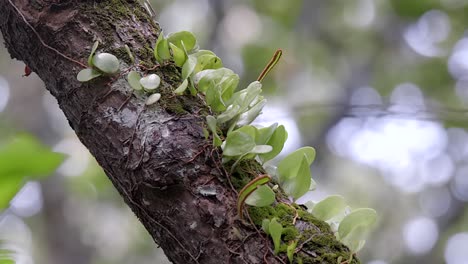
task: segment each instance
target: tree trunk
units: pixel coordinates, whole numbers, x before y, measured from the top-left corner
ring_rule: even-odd
[[[56,97],[71,126],[82,142],[95,157],[123,198],[173,263],[287,263],[286,255],[274,256],[271,250],[272,244],[252,224],[240,221],[235,210],[237,194],[230,184],[217,152],[204,137],[202,130],[204,119],[202,114],[209,112],[201,99],[191,96],[173,96],[172,91],[180,82],[180,69],[171,64],[159,66],[155,70],[162,80],[160,88],[162,97],[156,106],[145,107],[145,95],[134,93],[126,82],[124,74],[118,78],[102,78],[83,84],[76,80],[77,73],[82,69],[94,41],[99,40],[101,44],[98,50],[112,53],[127,63],[122,63],[122,72],[130,66],[124,45],[128,45],[133,52],[140,69],[147,69],[156,65],[151,49],[160,31],[159,27],[137,1],[131,0],[75,0],[0,0],[0,27],[7,47],[12,57],[23,61],[43,80],[51,94]],[[283,207],[282,211],[292,215],[296,212],[299,217],[295,225],[302,234],[296,255],[306,263],[336,263],[338,257],[349,258],[349,250],[335,240],[327,225],[311,217],[299,207]],[[258,224],[264,216],[251,208],[250,212],[254,222]],[[261,173],[259,166],[247,163],[249,174]]]

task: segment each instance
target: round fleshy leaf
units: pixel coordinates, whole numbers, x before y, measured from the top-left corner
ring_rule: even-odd
[[[251,153],[260,154],[267,153],[271,151],[272,151],[273,148],[271,146],[267,145],[258,145],[254,147],[250,152]]]
[[[223,150],[223,154],[226,156],[240,156],[250,152],[256,145],[253,137],[246,133],[238,131],[234,131],[227,136],[225,143],[226,143]]]
[[[119,61],[116,56],[113,55],[108,53],[99,53],[93,57],[93,65],[97,68],[104,73],[109,74],[114,74],[118,72],[119,70],[120,65]]]
[[[252,206],[261,207],[267,206],[271,204],[275,201],[275,194],[271,188],[269,186],[265,185],[259,185],[255,191],[254,191],[246,198],[245,203]]]
[[[169,43],[170,47],[172,51],[174,61],[177,66],[182,67],[187,59],[187,57],[184,50],[181,49],[171,43]]]
[[[141,84],[140,83],[141,77],[139,73],[135,71],[131,71],[128,75],[127,77],[130,85],[134,90],[142,90],[143,88]]]
[[[190,51],[195,48],[196,44],[196,39],[192,32],[186,31],[181,31],[179,32],[173,33],[168,36],[167,40],[171,43],[172,43],[176,46],[181,49],[185,46],[186,51]],[[182,44],[183,41],[183,46]]]
[[[346,205],[345,201],[343,197],[338,195],[331,195],[333,196],[329,196],[316,204],[315,205],[311,211],[314,216],[323,221],[325,221],[329,220],[339,214],[343,212],[344,212]]]
[[[180,95],[180,94],[184,93],[184,92],[186,89],[188,85],[188,79],[185,79],[174,92],[175,93]]]
[[[355,229],[359,229],[361,233],[370,228],[375,222],[377,218],[377,214],[376,211],[370,208],[359,208],[347,215],[341,222],[338,229],[338,233],[341,240],[345,238],[352,233],[357,236],[359,232],[355,232]]]
[[[126,45],[124,46],[128,56],[129,56],[130,59],[133,64],[135,61],[135,59],[128,45]]]
[[[146,101],[146,105],[151,105],[157,102],[158,102],[161,97],[161,94],[160,93],[157,93],[150,95]]]
[[[159,76],[155,74],[151,74],[147,76],[140,79],[140,83],[146,91],[147,90],[154,90],[159,87],[161,81]]]
[[[77,80],[81,82],[86,82],[91,80],[97,77],[102,76],[100,75],[102,74],[97,71],[96,70],[87,68],[80,71],[77,76]]]
[[[88,64],[91,68],[93,65],[93,57],[95,53],[96,49],[97,50],[99,43],[99,41],[96,41],[93,46],[91,50],[91,52],[88,58]]]

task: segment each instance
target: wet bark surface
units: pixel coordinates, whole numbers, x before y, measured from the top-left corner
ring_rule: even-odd
[[[97,51],[114,53],[122,60],[121,71],[128,69],[128,58],[122,48],[127,44],[136,56],[136,63],[147,68],[155,64],[151,50],[160,31],[159,27],[136,1],[126,0],[99,1],[23,0],[0,0],[0,28],[9,52],[13,58],[24,61],[44,82],[47,88],[56,99],[82,143],[89,149],[121,195],[171,261],[176,263],[280,263],[287,260],[274,257],[269,250],[270,245],[253,227],[239,220],[235,211],[237,195],[229,185],[217,151],[213,151],[203,134],[202,127],[204,119],[200,113],[208,111],[202,101],[194,96],[171,96],[170,91],[180,83],[180,70],[171,64],[157,67],[156,71],[162,80],[161,89],[163,96],[158,105],[145,106],[145,95],[133,93],[124,76],[99,78],[88,83],[79,83],[75,77],[85,64],[95,39],[102,43]],[[317,263],[328,263],[317,259]]]

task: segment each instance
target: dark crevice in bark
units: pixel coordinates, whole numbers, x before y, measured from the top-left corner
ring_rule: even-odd
[[[161,88],[162,98],[158,105],[147,107],[144,103],[144,95],[133,94],[123,76],[114,81],[109,78],[102,78],[83,84],[76,81],[76,74],[82,69],[94,41],[98,39],[101,43],[99,50],[113,53],[123,61],[129,61],[122,49],[127,44],[137,56],[137,63],[150,67],[155,64],[151,49],[160,31],[159,27],[136,1],[128,0],[90,1],[54,1],[36,0],[33,4],[25,0],[0,0],[0,27],[7,47],[12,57],[24,61],[44,82],[48,90],[56,97],[61,108],[81,141],[92,153],[125,201],[137,216],[154,239],[164,250],[169,259],[175,263],[262,263],[266,260],[270,263],[287,262],[284,255],[281,260],[268,252],[269,242],[255,232],[254,228],[239,220],[236,214],[236,193],[229,188],[223,169],[219,167],[220,159],[204,137],[202,127],[207,110],[200,98],[189,96],[172,96],[171,91],[180,83],[180,69],[170,65],[160,67],[156,70],[162,81]],[[315,255],[307,263],[329,263],[339,255],[350,255],[347,249],[335,240],[329,230],[316,227],[314,222],[304,215],[301,225],[319,230],[321,237],[324,229],[328,240],[316,240],[304,255]],[[207,189],[215,190],[216,194],[207,195],[199,190]],[[122,63],[122,70],[129,65]]]

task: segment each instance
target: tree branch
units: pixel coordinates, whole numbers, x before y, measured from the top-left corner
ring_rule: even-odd
[[[12,57],[23,61],[43,80],[51,94],[56,97],[71,126],[85,146],[89,149],[126,202],[173,263],[286,263],[285,257],[276,257],[271,254],[270,242],[255,231],[255,227],[238,219],[236,212],[236,193],[229,186],[225,172],[220,163],[220,157],[204,138],[202,128],[204,118],[197,113],[208,113],[206,106],[200,99],[190,96],[173,96],[172,91],[180,82],[180,69],[171,64],[156,67],[156,72],[163,79],[160,87],[162,97],[156,106],[145,107],[145,95],[134,94],[122,75],[115,79],[101,78],[86,84],[78,83],[75,75],[82,69],[94,40],[100,40],[100,51],[110,52],[126,62],[122,66],[122,70],[129,67],[124,45],[128,45],[134,53],[141,72],[156,65],[151,49],[160,31],[159,27],[136,1],[128,0],[89,1],[53,0],[0,0],[0,27],[7,47]],[[335,263],[338,255],[349,256],[349,250],[338,242],[325,224],[314,219],[304,213],[295,224],[301,232],[311,232],[306,245],[302,245],[300,254],[309,257],[303,263]],[[258,224],[259,216],[251,215]]]

